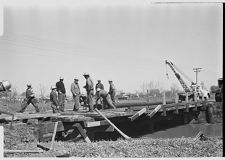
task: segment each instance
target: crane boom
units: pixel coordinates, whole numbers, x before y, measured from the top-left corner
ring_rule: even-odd
[[[165,63],[171,68],[174,73],[176,77],[179,81],[182,87],[186,93],[191,92],[191,91],[184,81],[181,77],[179,73],[177,73],[174,67],[173,63],[166,60]]]

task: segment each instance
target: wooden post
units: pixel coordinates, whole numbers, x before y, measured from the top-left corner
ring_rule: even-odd
[[[167,104],[166,103],[166,96],[164,91],[163,93],[163,105]]]
[[[193,110],[193,111],[197,111],[198,110],[197,107],[197,95],[195,91],[194,93],[194,97],[195,105],[194,103],[195,107]]]
[[[54,148],[54,143],[57,129],[58,123],[59,122],[55,122],[53,134],[51,143],[50,150],[53,150]]]
[[[149,95],[149,90],[147,90],[147,102],[151,101],[150,100]]]
[[[76,127],[81,135],[87,143],[91,143],[91,142],[85,131],[79,123],[76,123],[72,126],[75,127]]]
[[[185,112],[189,112],[189,104],[188,93],[186,93],[186,100],[185,98],[186,103],[186,107]]]
[[[175,95],[175,106],[176,110],[175,110],[174,114],[179,114],[178,106],[179,104],[178,105],[179,101],[179,98],[177,92]]]
[[[163,114],[161,115],[166,116],[166,109],[164,105],[166,105],[166,99],[165,90],[163,93]]]

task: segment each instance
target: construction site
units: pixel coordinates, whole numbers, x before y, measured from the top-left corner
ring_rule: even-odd
[[[192,123],[193,121],[197,122],[200,116],[200,112],[203,113],[206,123],[214,123],[217,121],[215,113],[216,107],[222,110],[222,79],[218,80],[219,89],[213,94],[217,93],[216,98],[212,99],[209,98],[210,94],[198,89],[201,88],[193,82],[191,87],[188,86],[183,79],[177,68],[172,62],[166,61],[183,88],[184,92],[180,93],[177,93],[174,100],[167,100],[165,92],[162,95],[162,99],[158,101],[150,101],[126,100],[115,103],[116,109],[102,109],[101,104],[96,104],[93,112],[89,112],[87,104],[81,101],[82,107],[77,111],[72,110],[72,103],[67,103],[65,112],[58,113],[52,113],[46,110],[41,113],[16,113],[15,106],[9,106],[14,104],[9,103],[6,110],[3,104],[1,107],[0,121],[4,129],[4,154],[8,156],[17,155],[37,156],[43,153],[46,156],[72,156],[67,151],[61,152],[54,143],[62,142],[79,143],[77,142],[90,143],[102,140],[114,141],[120,139],[124,139],[130,141],[134,138],[138,138],[140,135],[149,134],[172,127]],[[199,131],[194,138],[195,141],[206,138],[203,132]],[[6,88],[11,86],[8,81],[1,82],[2,88],[2,92],[7,92]],[[43,108],[47,108],[48,104],[45,103]]]
[[[55,2],[23,0],[27,3],[0,2],[0,132],[0,158],[42,157],[109,158],[210,157],[223,157],[223,151],[223,4],[217,3],[168,3],[132,0],[132,2],[118,0],[108,1],[100,0],[96,1],[88,0],[71,2],[60,0]]]

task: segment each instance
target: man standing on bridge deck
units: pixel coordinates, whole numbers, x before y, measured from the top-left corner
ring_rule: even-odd
[[[115,100],[116,90],[112,80],[109,80],[109,85],[110,85],[108,94],[109,92],[110,95],[113,103],[115,103]]]
[[[104,87],[102,83],[101,84],[101,80],[98,80],[96,85],[95,88],[97,93],[97,88],[99,88],[103,90],[104,90]]]
[[[58,95],[58,99],[61,113],[62,112],[64,112],[65,105],[66,93],[65,87],[63,81],[64,79],[61,75],[60,79],[56,84]]]
[[[40,112],[37,104],[37,100],[36,100],[34,92],[33,92],[31,83],[28,83],[27,86],[26,93],[26,97],[25,101],[22,105],[21,107],[23,108],[19,111],[19,112],[23,113],[27,107],[30,103],[35,107],[36,112]]]
[[[102,98],[103,100],[103,109],[106,109],[110,107],[116,109],[116,108],[112,102],[110,95],[107,93],[108,92],[102,89],[98,88],[96,90],[96,97],[97,95],[96,104],[97,104],[99,99]]]
[[[80,90],[78,82],[79,81],[78,78],[74,78],[74,81],[71,85],[71,90],[75,104],[74,102],[74,106],[73,111],[78,111],[80,107]]]
[[[87,73],[84,73],[83,77],[84,76],[86,80],[86,85],[83,87],[86,89],[87,95],[87,102],[89,106],[89,111],[92,112],[93,112],[93,102],[94,88],[94,84],[90,77],[91,76]]]
[[[50,94],[51,107],[53,111],[53,113],[55,113],[59,112],[58,100],[57,96],[57,92],[56,88],[57,90],[56,86],[52,86],[51,89],[52,90]]]

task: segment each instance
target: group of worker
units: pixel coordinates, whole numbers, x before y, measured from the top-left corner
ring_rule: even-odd
[[[116,90],[112,80],[109,80],[109,92],[105,91],[103,85],[99,79],[95,87],[96,93],[96,100],[95,104],[100,104],[102,105],[102,109],[112,108],[116,108],[114,104],[115,104],[115,100]],[[53,113],[64,112],[65,107],[66,93],[65,86],[63,82],[64,78],[60,76],[60,80],[56,83],[56,85],[51,86],[50,100]],[[89,113],[94,111],[94,85],[93,81],[88,73],[84,73],[84,78],[86,79],[86,83],[84,87],[82,87],[86,89],[87,97],[87,103],[86,103],[89,109]],[[27,84],[27,85],[25,102],[22,104],[21,109],[19,112],[24,112],[27,107],[30,103],[35,107],[36,112],[40,112],[37,103],[31,84]],[[70,87],[73,96],[74,102],[73,112],[74,111],[78,111],[81,106],[80,100],[81,94],[79,84],[79,79],[74,77],[74,81],[71,85],[71,89]]]

